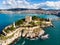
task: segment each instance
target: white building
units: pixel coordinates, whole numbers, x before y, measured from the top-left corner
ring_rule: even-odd
[[[16,28],[15,23],[14,21],[13,25],[15,29]]]

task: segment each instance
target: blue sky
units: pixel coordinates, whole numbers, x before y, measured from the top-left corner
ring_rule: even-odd
[[[60,1],[60,0],[26,0],[33,3],[37,3],[49,1]]]
[[[48,9],[60,9],[60,0],[0,0],[0,9],[4,9],[13,8],[31,8],[35,9],[39,8]]]

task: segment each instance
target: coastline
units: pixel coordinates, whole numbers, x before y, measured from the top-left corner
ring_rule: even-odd
[[[13,41],[19,37],[21,37],[21,33],[18,31],[19,27],[17,30],[17,32],[15,32],[14,36],[11,38],[4,41],[4,39],[2,43],[0,43],[1,44],[3,45],[7,45],[13,42]]]
[[[17,38],[11,43],[7,45],[14,45],[18,40],[19,42],[20,37]]]
[[[41,28],[41,26],[43,27],[48,27],[48,26],[51,26],[51,21],[46,20],[46,21],[42,21],[43,23],[47,25],[39,25],[40,24],[40,21],[39,18],[37,18],[38,19],[38,21],[37,20],[34,20],[33,22],[31,22],[33,20],[31,19],[32,17],[30,17],[29,16],[26,18],[27,23],[26,22],[24,23],[25,25],[19,27],[19,26],[17,27],[17,26],[15,26],[15,23],[13,23],[13,26],[12,25],[9,25],[9,26],[5,27],[5,31],[6,31],[6,29],[8,29],[11,28],[11,26],[16,28],[15,28],[14,31],[11,32],[10,30],[10,33],[6,33],[6,32],[4,32],[4,30],[3,31],[6,36],[5,37],[8,37],[12,35],[13,35],[12,37],[5,40],[2,40],[2,43],[0,43],[0,44],[2,44],[2,45],[8,45],[8,44],[11,44],[13,42],[15,43],[15,40],[18,40],[19,39],[19,37],[23,36],[22,37],[27,37],[27,38],[30,37],[29,39],[34,39],[37,36],[38,37],[42,36],[46,32]],[[29,21],[33,26],[30,25],[29,27]],[[35,23],[36,24],[36,26],[35,25],[33,25]],[[26,27],[26,25],[28,26]],[[22,31],[24,32],[22,33]],[[33,23],[33,22],[35,22]],[[28,18],[28,19],[27,19]],[[44,19],[43,19],[44,20]],[[13,28],[12,28],[13,29]],[[14,34],[14,35],[13,34]]]

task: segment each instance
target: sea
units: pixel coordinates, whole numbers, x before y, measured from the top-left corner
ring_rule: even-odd
[[[49,38],[45,40],[43,40],[39,38],[39,39],[36,40],[30,40],[25,38],[21,38],[21,37],[18,39],[18,41],[16,41],[13,45],[60,45],[60,20],[56,20],[57,18],[60,18],[60,17],[57,16],[55,15],[46,15],[46,14],[0,14],[0,34],[5,27],[13,23],[14,22],[18,21],[18,20],[25,18],[26,16],[38,16],[39,18],[51,19],[52,20],[52,23],[54,25],[54,27],[47,27],[47,28],[44,28],[45,31],[45,33],[49,34]],[[13,43],[13,42],[12,43]],[[12,45],[12,44],[11,45]]]

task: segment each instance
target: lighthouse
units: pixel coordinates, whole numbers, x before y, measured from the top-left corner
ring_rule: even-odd
[[[15,23],[14,21],[13,26],[15,28],[16,28]]]

